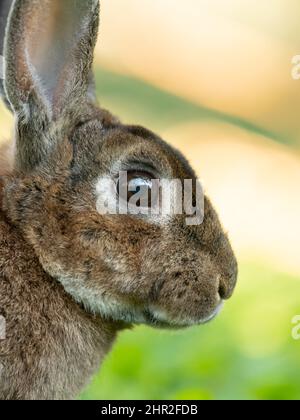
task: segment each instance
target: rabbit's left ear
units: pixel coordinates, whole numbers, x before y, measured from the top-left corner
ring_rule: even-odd
[[[79,115],[85,103],[94,99],[95,95],[91,89],[93,54],[98,32],[99,14],[99,0],[14,0],[9,17],[4,46],[5,68],[5,87],[6,95],[18,120],[17,157],[16,165],[21,169],[31,170],[43,160],[56,140],[49,135],[58,132],[62,135],[69,129]]]

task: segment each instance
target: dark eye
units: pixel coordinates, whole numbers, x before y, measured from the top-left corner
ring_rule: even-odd
[[[158,197],[159,196],[158,191],[157,182],[152,175],[146,172],[136,171],[130,171],[126,174],[120,176],[118,180],[117,187],[117,191],[120,198],[125,200],[132,205],[134,205],[138,208],[150,208],[157,205]]]

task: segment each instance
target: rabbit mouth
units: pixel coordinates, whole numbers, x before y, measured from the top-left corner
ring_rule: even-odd
[[[157,310],[153,310],[149,309],[143,312],[143,315],[147,324],[155,328],[164,329],[179,329],[188,328],[192,326],[199,325],[204,325],[212,321],[219,315],[222,310],[224,306],[224,301],[221,299],[217,306],[208,316],[198,319],[187,319],[189,318],[183,319],[173,319],[165,313],[161,311]]]
[[[216,309],[206,318],[202,319],[199,323],[201,325],[207,324],[213,320],[220,314],[224,307],[224,301],[222,300],[221,299]]]

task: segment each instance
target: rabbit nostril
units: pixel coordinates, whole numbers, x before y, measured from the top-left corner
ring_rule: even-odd
[[[221,299],[226,299],[227,297],[227,290],[225,285],[224,284],[220,284],[219,289],[219,294]]]
[[[228,299],[231,297],[232,293],[232,289],[230,286],[230,281],[228,284],[226,281],[222,280],[220,280],[219,289],[219,294],[221,299],[224,300]]]
[[[232,295],[235,287],[236,281],[237,276],[234,274],[227,280],[222,279],[220,280],[219,289],[219,294],[221,298],[221,299],[225,300],[229,299]]]

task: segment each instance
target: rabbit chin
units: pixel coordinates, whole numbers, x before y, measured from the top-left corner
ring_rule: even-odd
[[[217,317],[222,310],[224,306],[224,301],[220,300],[216,308],[211,311],[208,315],[198,318],[192,318],[187,316],[179,317],[173,317],[169,315],[164,311],[159,309],[151,308],[147,313],[147,324],[153,327],[174,329],[187,328],[196,325],[203,325],[211,321]]]

